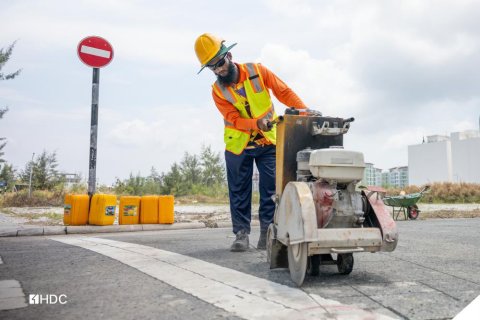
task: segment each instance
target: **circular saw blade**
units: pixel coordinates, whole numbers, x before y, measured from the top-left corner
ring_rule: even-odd
[[[291,278],[298,286],[302,285],[306,274],[308,258],[307,247],[307,243],[303,242],[304,243],[300,243],[288,246],[288,264]]]

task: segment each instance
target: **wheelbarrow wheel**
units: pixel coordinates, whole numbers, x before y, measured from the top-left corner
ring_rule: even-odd
[[[302,285],[306,274],[308,258],[307,251],[307,242],[295,244],[290,244],[288,247],[288,267],[290,272],[291,278],[298,286]]]
[[[312,276],[318,276],[319,274],[319,269],[321,261],[321,256],[319,255],[313,255],[309,257],[307,269],[307,273]]]
[[[414,220],[418,218],[420,212],[417,205],[416,204],[411,206],[410,205],[407,209],[407,212],[409,219]]]
[[[351,253],[348,253],[344,254],[338,254],[337,259],[337,268],[339,273],[345,275],[347,275],[351,273],[353,269],[354,261],[353,254]]]

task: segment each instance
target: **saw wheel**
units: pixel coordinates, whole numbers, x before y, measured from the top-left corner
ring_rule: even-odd
[[[302,285],[306,275],[308,259],[307,246],[307,242],[295,244],[288,246],[288,267],[290,272],[291,278],[298,286]]]

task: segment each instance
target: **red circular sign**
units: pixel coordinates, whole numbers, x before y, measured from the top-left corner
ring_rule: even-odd
[[[95,36],[89,36],[80,41],[77,48],[77,53],[81,61],[90,67],[99,68],[103,67],[109,64],[113,58],[113,49],[109,42],[101,37]]]

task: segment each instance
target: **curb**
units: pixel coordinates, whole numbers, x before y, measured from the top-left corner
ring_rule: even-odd
[[[164,224],[113,225],[105,226],[86,225],[84,226],[50,226],[25,228],[21,226],[15,227],[0,228],[0,238],[6,237],[27,236],[45,236],[56,235],[77,234],[100,233],[128,232],[143,231],[177,230],[184,229],[197,229],[206,228],[205,223],[195,222],[190,222],[186,223]]]

